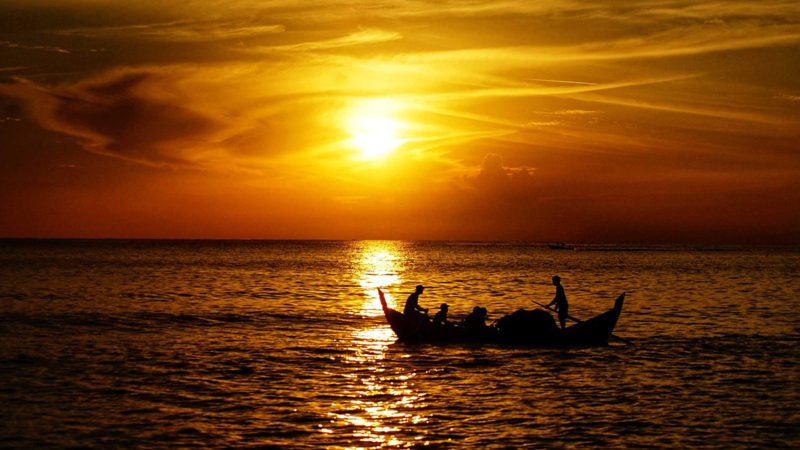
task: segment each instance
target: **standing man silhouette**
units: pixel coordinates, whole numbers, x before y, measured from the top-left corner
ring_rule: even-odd
[[[547,306],[549,307],[555,305],[555,309],[558,313],[558,317],[562,330],[565,329],[566,319],[568,315],[568,303],[566,295],[559,276],[553,276],[552,281],[553,284],[556,288],[556,293],[554,298]]]

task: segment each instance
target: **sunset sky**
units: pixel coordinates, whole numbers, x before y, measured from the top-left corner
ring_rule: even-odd
[[[227,1],[2,0],[0,12],[0,237],[272,238],[525,240],[550,242],[800,243],[800,2],[792,1],[448,1]]]

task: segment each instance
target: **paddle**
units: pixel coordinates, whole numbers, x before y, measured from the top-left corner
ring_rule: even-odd
[[[610,337],[614,338],[619,341],[629,345],[635,345],[632,341],[617,336],[612,333]],[[540,303],[534,300],[531,301],[539,306],[552,312],[557,313],[556,310],[546,305]],[[581,323],[583,321],[576,318],[568,314],[567,313],[567,318],[577,323]]]

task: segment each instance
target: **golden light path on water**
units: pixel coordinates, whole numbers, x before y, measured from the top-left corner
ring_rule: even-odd
[[[384,361],[388,347],[396,338],[389,327],[383,323],[379,326],[369,325],[365,328],[354,330],[352,334],[352,353],[346,358],[346,362],[360,368],[348,375],[352,390],[350,403],[330,413],[333,424],[354,429],[353,436],[363,445],[387,447],[409,447],[420,444],[424,436],[419,433],[412,438],[407,434],[402,435],[399,426],[410,428],[429,420],[419,412],[426,407],[424,395],[414,387],[414,379],[416,375],[413,371],[387,367]],[[376,288],[398,287],[402,281],[399,273],[402,266],[403,253],[398,242],[363,242],[357,254],[359,284],[366,295],[367,300],[363,303],[361,311],[363,316],[382,316],[382,310]],[[396,302],[387,291],[387,301],[393,306]],[[332,433],[331,429],[321,429],[322,432]]]
[[[396,302],[392,295],[392,290],[388,288],[402,284],[402,280],[399,275],[402,265],[403,254],[400,243],[387,241],[365,241],[360,248],[358,266],[359,283],[369,301],[362,305],[362,314],[370,316],[383,314],[377,291],[378,288],[383,288],[389,306],[394,306]]]

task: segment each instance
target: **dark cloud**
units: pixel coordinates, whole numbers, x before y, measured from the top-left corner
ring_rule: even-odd
[[[533,169],[525,167],[517,168],[505,167],[502,156],[490,152],[485,156],[478,174],[472,178],[469,178],[470,183],[481,191],[490,195],[499,201],[508,200],[508,201],[535,196],[535,178],[532,173]]]
[[[78,139],[86,150],[148,164],[190,164],[194,162],[192,155],[186,152],[188,142],[208,139],[225,128],[225,124],[204,112],[182,104],[181,94],[171,86],[176,81],[155,72],[139,71],[122,71],[75,84],[50,87],[23,80],[0,87],[0,92],[22,100],[34,120],[43,128],[69,135]]]
[[[321,102],[328,108],[332,107],[329,100],[318,100],[309,95],[288,95],[260,90],[259,80],[246,70],[229,77],[225,70],[183,68],[124,69],[109,72],[85,80],[57,85],[47,85],[16,77],[12,83],[0,84],[0,93],[16,100],[39,127],[73,137],[87,151],[147,165],[235,170],[261,167],[268,158],[289,153],[313,152],[318,147],[343,139],[341,130],[335,129],[335,121],[320,124]]]

